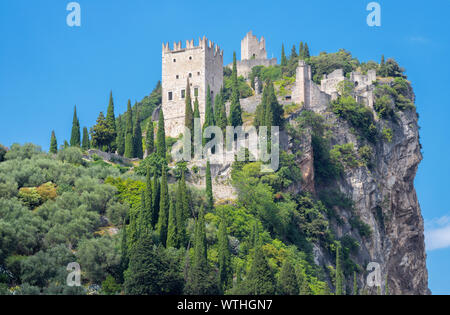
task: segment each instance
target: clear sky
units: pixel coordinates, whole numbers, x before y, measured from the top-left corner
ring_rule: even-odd
[[[219,44],[225,53],[225,63],[231,62],[233,50],[240,54],[240,41],[250,29],[258,36],[265,35],[268,55],[279,58],[283,42],[288,53],[293,44],[298,45],[300,41],[307,41],[313,55],[323,51],[334,52],[343,47],[362,61],[379,60],[381,55],[394,58],[405,68],[415,90],[420,121],[424,160],[420,166],[415,183],[426,224],[428,255],[429,285],[433,293],[450,293],[450,192],[449,133],[450,102],[449,98],[450,40],[449,1],[387,0],[379,1],[382,10],[381,27],[369,27],[366,22],[368,0],[316,1],[270,1],[230,0],[226,1],[198,0],[185,1],[113,0],[78,0],[81,7],[81,27],[70,28],[66,23],[68,0],[1,0],[0,5],[0,143],[9,146],[15,142],[22,143],[33,142],[48,150],[51,130],[55,130],[59,144],[69,139],[74,104],[77,105],[81,126],[92,127],[100,111],[106,112],[109,90],[113,91],[117,114],[125,111],[127,99],[140,100],[151,92],[161,75],[161,43],[166,41],[170,42],[189,39],[205,36]]]

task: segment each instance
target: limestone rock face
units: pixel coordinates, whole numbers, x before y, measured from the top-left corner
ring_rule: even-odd
[[[417,115],[413,109],[397,112],[396,122],[386,121],[378,122],[380,128],[390,128],[393,132],[392,142],[380,141],[374,147],[374,167],[370,170],[364,166],[346,170],[344,175],[337,182],[338,189],[353,200],[356,212],[364,222],[372,228],[371,237],[362,238],[350,225],[347,219],[352,215],[343,210],[338,214],[345,220],[343,225],[333,224],[338,238],[348,234],[359,241],[361,248],[355,260],[359,265],[364,267],[370,262],[380,263],[382,280],[382,293],[384,293],[384,284],[387,277],[390,294],[429,294],[424,239],[424,224],[414,185],[414,180],[418,166],[422,159],[419,137]],[[311,110],[321,114],[332,127],[333,144],[353,143],[358,151],[358,140],[348,124],[331,113],[323,111],[323,107],[315,108],[311,105]],[[302,145],[302,159],[299,163],[305,178],[302,190],[312,191],[314,177],[309,171],[313,163],[313,155],[308,147],[306,138]],[[366,273],[358,279],[359,286],[371,293],[376,293],[376,288],[367,287]],[[323,259],[322,254],[315,259]]]

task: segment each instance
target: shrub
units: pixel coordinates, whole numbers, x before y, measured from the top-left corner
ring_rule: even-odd
[[[69,163],[77,165],[82,165],[83,161],[82,156],[83,158],[82,152],[79,148],[75,147],[70,147],[59,151],[57,155],[58,160]]]
[[[18,196],[19,198],[28,208],[33,209],[37,207],[42,204],[43,201],[40,195],[35,187],[31,187],[33,188],[21,188],[19,191]]]
[[[371,147],[367,145],[366,145],[359,148],[358,153],[361,159],[364,163],[369,169],[373,168],[373,151]]]
[[[382,131],[383,138],[390,143],[392,142],[393,137],[393,133],[391,129],[389,128],[384,127]]]
[[[346,143],[348,144],[339,145],[335,145],[331,151],[330,152],[331,159],[335,161],[336,164],[340,164],[346,167],[350,168],[354,168],[359,166],[359,163],[355,152],[353,143]]]

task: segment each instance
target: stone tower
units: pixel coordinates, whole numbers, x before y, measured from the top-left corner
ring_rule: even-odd
[[[267,59],[267,54],[265,44],[265,40],[263,36],[259,42],[257,37],[252,34],[252,31],[249,31],[241,42],[241,60],[262,59]]]
[[[217,45],[203,37],[203,39],[199,39],[199,46],[194,46],[194,40],[186,41],[186,45],[183,49],[181,42],[175,43],[171,50],[168,43],[162,45],[162,108],[164,113],[166,136],[175,137],[184,132],[185,102],[186,89],[188,78],[189,80],[192,102],[192,107],[196,97],[198,97],[202,125],[205,118],[205,110],[207,89],[209,84],[214,107],[214,98],[219,92],[223,84],[223,53]]]

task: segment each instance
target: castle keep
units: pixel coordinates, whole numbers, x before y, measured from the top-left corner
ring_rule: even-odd
[[[210,87],[212,99],[214,105],[214,98],[219,92],[223,84],[223,53],[217,45],[203,37],[199,42],[198,46],[194,46],[194,40],[186,41],[186,45],[183,49],[181,41],[173,44],[173,49],[170,49],[168,43],[162,45],[162,108],[164,113],[166,136],[175,137],[184,132],[185,103],[186,89],[188,80],[193,103],[197,96],[199,103],[199,107],[202,125],[205,118],[205,111],[207,88]]]
[[[237,70],[238,76],[242,76],[247,79],[252,70],[253,67],[261,65],[268,67],[277,64],[277,58],[267,59],[267,54],[264,36],[259,40],[252,33],[252,31],[249,31],[241,42],[241,60],[237,62]],[[232,69],[232,63],[226,66]]]

